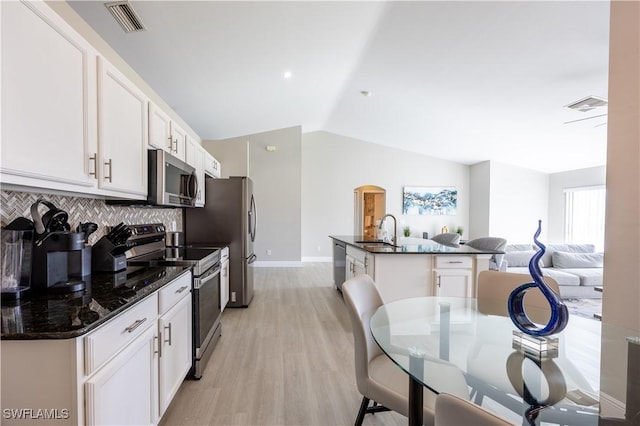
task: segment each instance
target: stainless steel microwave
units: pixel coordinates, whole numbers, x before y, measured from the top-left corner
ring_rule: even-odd
[[[194,168],[183,161],[164,151],[158,150],[148,150],[148,202],[153,205],[181,207],[194,207],[196,195],[198,191],[198,183]]]

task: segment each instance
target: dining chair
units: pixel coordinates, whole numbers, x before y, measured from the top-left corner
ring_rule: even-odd
[[[500,417],[473,403],[459,397],[446,393],[441,393],[436,397],[435,414],[435,426],[510,426],[514,424]]]
[[[489,270],[487,271],[482,271],[478,274],[477,295],[478,311],[486,314],[504,316],[509,316],[507,306],[507,302],[510,295],[516,288],[523,284],[534,281],[530,274],[522,274]],[[536,308],[535,311],[527,312],[527,314],[534,322],[541,323],[545,323],[549,320],[550,312],[549,303],[540,290],[536,288],[529,290],[525,295],[524,300],[525,309],[528,306]],[[551,289],[559,295],[559,287],[557,281],[549,277],[544,277],[544,280]]]
[[[431,240],[444,245],[455,245],[455,246],[459,245],[460,237],[460,235],[456,233],[444,233],[436,235],[435,236],[431,238]]]
[[[383,303],[373,280],[368,275],[359,275],[346,281],[343,285],[343,295],[351,321],[354,340],[355,372],[358,391],[364,396],[355,421],[356,426],[361,425],[365,414],[391,410],[408,417],[408,403],[409,375],[384,354],[371,335],[369,323],[371,317]],[[442,360],[425,361],[425,372],[428,371],[434,376],[442,375],[440,382],[447,380],[445,385],[453,394],[468,397],[468,389],[462,373],[454,366]],[[425,388],[423,392],[423,425],[433,425],[434,419],[435,393]],[[369,406],[371,400],[373,405]]]

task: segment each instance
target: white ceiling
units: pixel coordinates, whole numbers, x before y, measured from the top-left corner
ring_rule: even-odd
[[[72,6],[203,139],[223,139],[302,124],[303,132],[323,130],[467,164],[492,160],[547,172],[556,172],[606,164],[606,117],[568,124],[564,122],[606,113],[606,108],[583,113],[564,106],[589,95],[607,98],[609,1],[388,2],[298,1],[275,2],[165,1],[131,1],[148,30],[126,35],[100,1],[72,1]],[[286,69],[293,73],[291,80],[282,78]],[[363,89],[372,93],[369,98],[360,94]]]

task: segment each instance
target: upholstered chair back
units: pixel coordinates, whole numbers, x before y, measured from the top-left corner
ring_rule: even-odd
[[[354,338],[354,348],[356,379],[359,392],[364,395],[368,395],[367,386],[367,382],[369,375],[368,367],[371,360],[382,353],[381,350],[372,337],[369,327],[370,318],[383,303],[380,295],[372,279],[367,275],[360,275],[346,281],[342,287],[343,295],[351,321]]]

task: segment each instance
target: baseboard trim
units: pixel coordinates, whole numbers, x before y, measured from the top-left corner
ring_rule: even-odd
[[[333,258],[331,257],[302,257],[302,262],[314,262],[329,263],[333,261]]]
[[[626,404],[618,400],[604,392],[600,392],[600,411],[601,415],[608,417],[624,419],[626,410]]]
[[[303,267],[302,262],[298,261],[257,261],[251,264],[255,267]]]

